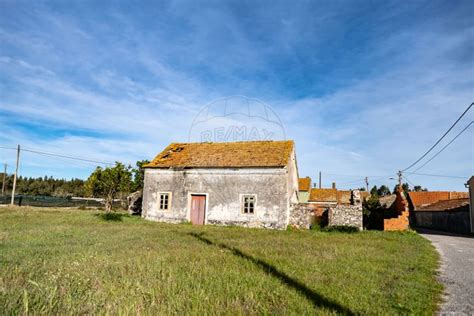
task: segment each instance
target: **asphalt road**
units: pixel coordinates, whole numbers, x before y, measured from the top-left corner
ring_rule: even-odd
[[[439,252],[442,259],[440,280],[444,283],[446,292],[445,301],[441,307],[440,313],[443,315],[474,315],[474,238],[458,236],[430,231],[425,230],[419,231],[421,235],[430,240]]]

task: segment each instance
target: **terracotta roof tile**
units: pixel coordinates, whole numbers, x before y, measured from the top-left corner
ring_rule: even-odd
[[[309,191],[311,188],[311,178],[307,177],[303,178],[299,178],[299,191]]]
[[[416,208],[416,211],[444,211],[465,210],[469,211],[469,201],[468,197],[463,199],[457,199],[438,201],[438,202]]]
[[[350,204],[351,202],[351,191],[349,190],[338,190],[337,193],[337,203],[340,204]]]
[[[228,168],[251,167],[285,167],[288,163],[290,155],[294,147],[294,141],[252,141],[248,142],[207,143],[173,143],[168,146],[149,163],[143,167],[150,168]]]
[[[454,199],[468,198],[468,192],[461,192],[439,191],[423,191],[421,192],[409,192],[408,194],[410,199],[412,203],[415,208],[421,206],[430,204],[435,203],[439,201]]]

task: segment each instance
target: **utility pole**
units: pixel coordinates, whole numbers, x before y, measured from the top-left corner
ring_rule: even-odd
[[[398,178],[398,182],[399,190],[402,191],[402,172],[400,171],[397,172]]]
[[[366,190],[368,193],[369,189],[369,186],[368,177],[365,177]]]
[[[319,173],[319,187],[321,190],[322,186],[321,175],[321,170]]]
[[[11,198],[11,204],[13,207],[14,203],[14,200],[16,185],[18,171],[20,155],[20,145],[18,145],[17,150],[16,168],[14,176],[13,186]]]
[[[3,179],[2,186],[2,198],[4,195],[5,188],[6,182],[6,175],[7,169],[7,165],[5,162],[4,167]]]

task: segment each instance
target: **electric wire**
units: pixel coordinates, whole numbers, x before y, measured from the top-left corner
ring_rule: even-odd
[[[442,152],[452,143],[465,131],[474,123],[474,121],[472,121],[448,143],[440,150],[427,161],[421,166],[418,168],[413,171],[416,172],[421,169],[425,166]]]
[[[474,104],[474,102],[467,107],[467,108],[452,125],[436,142],[433,146],[418,159],[413,163],[401,171],[403,172],[409,169],[415,165],[419,162],[431,152],[441,141],[454,127],[461,119],[471,108]]]
[[[447,178],[453,178],[462,179],[466,179],[466,177],[458,176],[444,175],[430,174],[420,173],[410,172],[406,172],[406,174],[410,174],[424,176],[438,177]]]

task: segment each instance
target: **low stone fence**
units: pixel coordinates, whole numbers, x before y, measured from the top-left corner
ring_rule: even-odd
[[[301,203],[292,205],[290,211],[289,226],[302,229],[309,229],[313,219],[314,215],[314,209],[311,204],[305,203]]]
[[[356,227],[360,230],[364,229],[363,228],[363,219],[362,204],[356,204],[354,205],[338,205],[329,209],[328,216],[328,222],[329,226],[351,226]]]
[[[419,227],[445,231],[450,232],[467,234],[470,233],[470,215],[468,210],[464,211],[414,211],[414,221],[415,226]]]
[[[351,191],[351,204],[329,205],[324,206],[320,204],[302,203],[292,205],[290,211],[289,226],[304,229],[309,229],[313,223],[318,223],[324,226],[351,226],[363,230],[363,214],[359,191]]]

